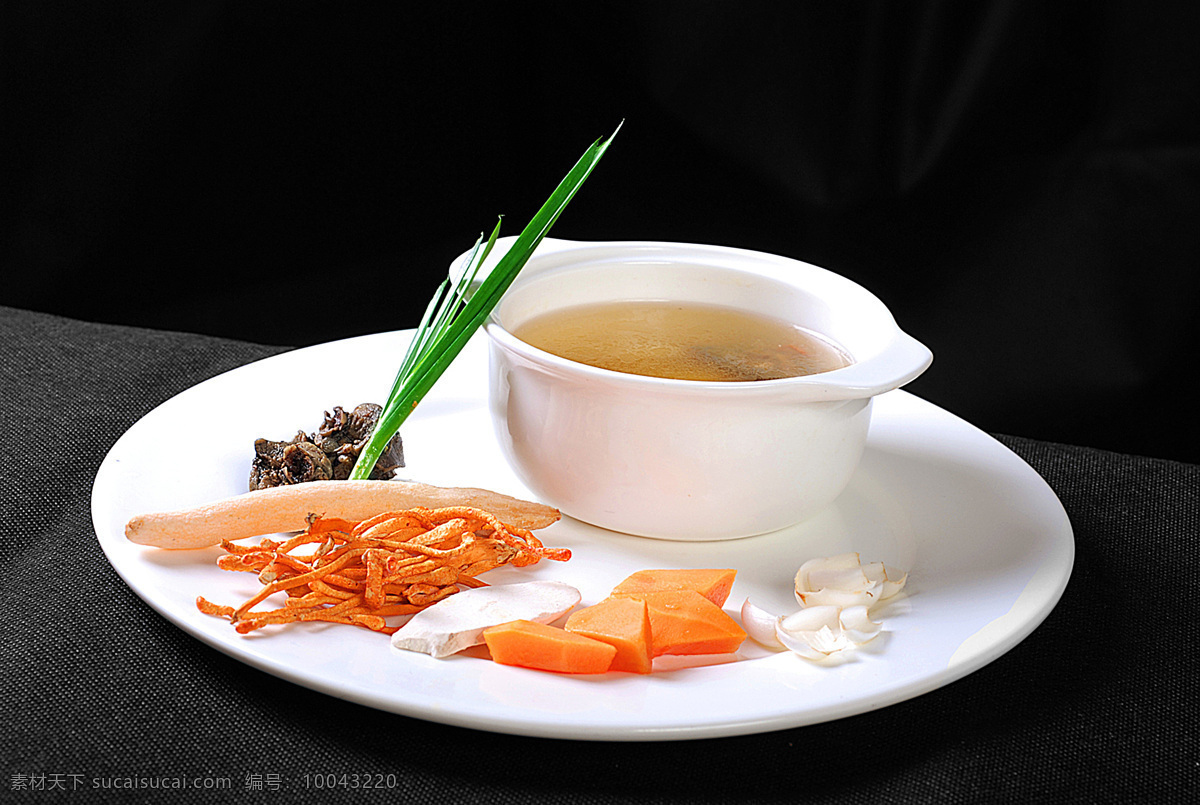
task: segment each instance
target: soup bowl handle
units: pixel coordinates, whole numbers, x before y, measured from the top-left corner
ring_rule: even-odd
[[[868,359],[831,372],[791,379],[798,393],[798,401],[829,401],[868,398],[899,388],[922,374],[932,364],[932,351],[918,340],[897,329],[895,337],[880,353]]]

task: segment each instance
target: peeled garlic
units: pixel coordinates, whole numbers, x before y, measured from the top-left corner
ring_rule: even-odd
[[[839,615],[839,622],[848,640],[857,645],[867,642],[879,634],[882,628],[882,622],[872,621],[869,616],[869,609],[865,606],[852,606],[842,610]]]
[[[852,646],[844,632],[839,621],[840,608],[830,605],[823,605],[806,608],[781,619],[776,627],[777,637],[781,643],[792,651],[812,659],[819,659]]]
[[[862,565],[859,553],[853,552],[809,560],[801,566],[795,577],[795,597],[802,607],[831,605],[841,607],[864,605],[869,608],[894,595],[903,587],[908,574],[899,575],[894,579],[895,571],[891,571],[881,562]]]
[[[878,600],[882,601],[892,597],[904,587],[907,579],[907,573],[900,574],[897,579],[891,579],[888,569],[881,561],[863,566],[864,573],[871,581],[880,585],[880,594]]]
[[[776,636],[776,627],[781,617],[768,612],[755,605],[747,597],[741,609],[741,615],[742,627],[750,638],[763,645],[770,648],[780,649],[784,648]]]
[[[808,659],[819,660],[866,643],[881,633],[882,623],[870,619],[870,607],[898,593],[905,583],[908,574],[897,574],[878,562],[863,566],[858,553],[847,553],[835,556],[810,560],[801,566],[796,576],[796,597],[803,608],[789,615],[779,616],[762,609],[746,599],[741,609],[742,626],[751,638],[769,648],[786,649]]]

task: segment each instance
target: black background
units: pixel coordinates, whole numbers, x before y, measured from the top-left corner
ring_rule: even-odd
[[[1200,208],[1200,21],[1195,6],[1106,3],[521,3],[312,6],[303,4],[7,5],[0,25],[4,126],[0,205],[0,304],[81,318],[296,346],[413,325],[448,264],[503,213],[506,234],[516,234],[587,144],[625,122],[616,143],[552,232],[562,238],[698,241],[775,252],[830,268],[868,286],[890,306],[903,327],[933,348],[935,365],[909,389],[990,431],[1190,461],[1200,455],[1193,423]]]

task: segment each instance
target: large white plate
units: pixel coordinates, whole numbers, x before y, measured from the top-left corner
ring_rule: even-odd
[[[214,566],[219,549],[170,553],[128,543],[122,526],[135,513],[183,508],[244,492],[255,437],[283,438],[318,426],[322,410],[383,399],[410,332],[398,332],[351,339],[290,352],[248,365],[196,385],[150,412],[118,440],[102,464],[93,488],[93,519],[100,543],[113,567],[137,594],[180,629],[250,665],[317,691],[416,718],[498,732],[573,739],[656,740],[727,736],[796,727],[868,711],[917,696],[964,676],[1002,655],[1035,629],[1057,602],[1069,577],[1074,555],[1073,531],[1057,497],[1029,466],[979,429],[903,391],[878,398],[864,459],[848,489],[830,508],[807,523],[765,536],[720,543],[663,542],[615,534],[567,518],[541,533],[547,544],[572,548],[571,561],[493,571],[489,580],[552,578],[578,586],[586,603],[598,601],[630,571],[654,567],[732,567],[740,571],[726,608],[734,615],[747,595],[764,608],[790,613],[792,576],[804,559],[852,550],[911,572],[905,594],[881,612],[886,632],[842,662],[818,665],[788,653],[774,654],[747,641],[732,663],[670,668],[664,658],[653,675],[564,676],[497,665],[476,651],[443,660],[393,649],[382,635],[347,626],[311,624],[275,627],[240,637],[226,621],[197,612],[195,596],[233,605],[251,596],[259,582],[250,574],[224,572]],[[486,398],[486,349],[481,336],[471,343],[402,430],[410,478],[443,485],[477,486],[528,497],[502,458],[494,438]]]

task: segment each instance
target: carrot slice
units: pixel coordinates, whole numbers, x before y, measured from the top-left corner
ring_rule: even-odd
[[[612,590],[613,594],[638,593],[666,590],[692,590],[707,598],[718,607],[723,606],[731,590],[737,571],[733,569],[649,569],[635,572],[619,584]]]
[[[617,649],[610,670],[646,674],[651,672],[651,627],[645,602],[633,598],[621,597],[610,597],[592,606],[576,611],[569,616],[565,626],[566,630],[610,644]]]
[[[609,670],[617,651],[615,647],[607,643],[544,624],[528,620],[518,620],[486,629],[482,634],[494,661],[503,664],[564,673],[583,674],[600,674]]]
[[[733,653],[746,638],[746,633],[730,616],[704,596],[691,590],[666,590],[632,594],[625,594],[620,597],[643,601],[647,608],[651,631],[652,656]]]

